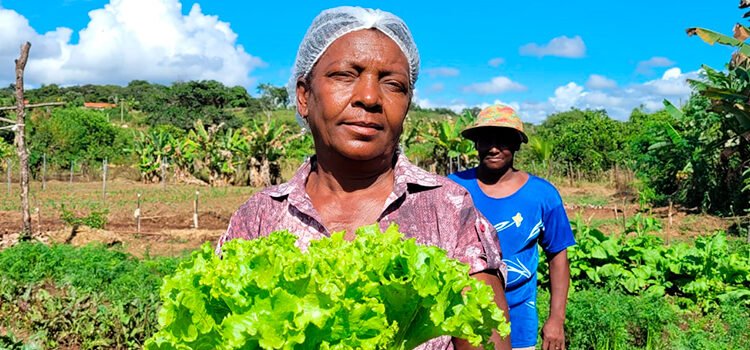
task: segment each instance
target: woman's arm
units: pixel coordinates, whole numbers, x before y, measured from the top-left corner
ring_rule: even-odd
[[[509,320],[509,311],[504,291],[504,281],[496,275],[484,272],[480,272],[471,276],[489,285],[493,289],[495,296],[495,302],[503,312],[506,320]],[[510,336],[502,338],[498,335],[496,331],[494,331],[491,339],[494,343],[497,350],[511,350]],[[456,350],[477,349],[465,340],[454,338],[454,345]]]
[[[565,339],[564,326],[567,300],[570,281],[570,276],[569,263],[567,255],[567,250],[563,250],[557,253],[548,255],[549,262],[551,291],[550,292],[550,314],[542,329],[543,347],[544,350],[565,350]]]

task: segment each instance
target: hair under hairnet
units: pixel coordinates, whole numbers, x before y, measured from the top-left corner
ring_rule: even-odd
[[[377,29],[393,40],[399,47],[409,62],[410,88],[413,92],[419,69],[419,55],[410,31],[404,22],[398,17],[388,12],[375,9],[367,9],[359,7],[343,6],[322,11],[313,21],[299,47],[291,78],[288,85],[288,90],[291,101],[296,104],[296,85],[299,78],[307,78],[315,64],[330,45],[337,39],[351,32],[364,29]],[[296,116],[300,125],[304,126],[302,118],[297,111]]]

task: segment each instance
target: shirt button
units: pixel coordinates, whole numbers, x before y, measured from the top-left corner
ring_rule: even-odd
[[[484,231],[485,230],[485,226],[483,222],[482,224],[481,221],[479,227],[480,231]]]

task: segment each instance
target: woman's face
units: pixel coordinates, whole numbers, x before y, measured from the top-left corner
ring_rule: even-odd
[[[356,160],[371,160],[379,157],[390,156],[395,152],[411,98],[409,74],[409,62],[396,43],[378,30],[359,30],[345,35],[334,41],[316,63],[307,81],[300,80],[297,85],[297,103],[300,114],[307,119],[313,136],[317,153],[333,152],[346,158]]]
[[[474,132],[475,146],[477,150],[481,166],[488,170],[497,171],[504,169],[512,165],[514,154],[520,148],[521,140],[518,132],[506,128],[484,127]]]

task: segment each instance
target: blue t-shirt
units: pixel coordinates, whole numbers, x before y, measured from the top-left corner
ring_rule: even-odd
[[[477,181],[476,168],[447,176],[452,180],[465,187],[470,194],[476,207],[494,226],[497,232],[502,252],[508,271],[508,279],[506,283],[506,297],[510,311],[512,348],[536,346],[538,327],[538,319],[536,305],[538,254],[537,244],[547,253],[557,253],[575,244],[571,227],[560,196],[555,187],[545,180],[530,174],[526,183],[512,195],[502,198],[489,197],[481,189]]]

